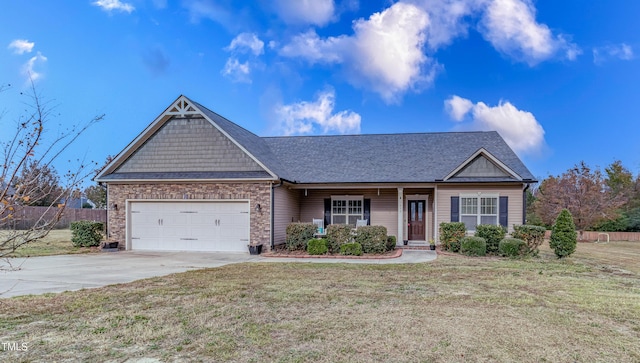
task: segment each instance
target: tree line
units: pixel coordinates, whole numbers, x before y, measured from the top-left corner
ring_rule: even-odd
[[[555,219],[563,209],[567,209],[573,217],[576,228],[580,230],[636,232],[640,230],[640,175],[634,177],[633,173],[618,159],[605,168],[603,173],[598,167],[592,168],[583,161],[558,176],[550,176],[545,179],[536,187],[527,191],[527,223],[549,227],[553,225]]]

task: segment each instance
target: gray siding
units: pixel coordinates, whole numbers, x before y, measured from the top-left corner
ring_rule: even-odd
[[[152,136],[127,160],[120,167],[117,172],[121,173],[136,172],[201,172],[224,171],[264,171],[259,165],[237,146],[210,123],[203,118],[173,118]]]
[[[285,186],[274,189],[274,243],[277,245],[285,242],[286,230],[287,225],[292,222],[296,222],[300,220],[300,190],[290,190]]]
[[[456,177],[508,177],[509,175],[484,156],[478,156],[458,173],[457,173]]]
[[[329,198],[333,195],[361,195],[366,199],[371,199],[371,224],[385,226],[389,235],[397,235],[398,222],[397,221],[397,189],[380,189],[380,196],[377,189],[350,190],[307,190],[307,195],[304,194],[304,190],[300,190],[300,222],[311,222],[315,218],[324,218],[324,199]]]

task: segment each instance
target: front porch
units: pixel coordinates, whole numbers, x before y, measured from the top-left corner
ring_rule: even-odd
[[[428,241],[435,238],[435,186],[430,184],[420,185],[372,185],[368,186],[356,185],[308,185],[284,184],[274,190],[274,244],[284,243],[286,226],[292,222],[311,222],[315,219],[323,219],[326,227],[332,224],[350,224],[355,228],[356,221],[365,219],[371,225],[380,225],[387,228],[387,233],[396,237],[398,246],[404,246],[404,241],[413,246],[428,246]]]

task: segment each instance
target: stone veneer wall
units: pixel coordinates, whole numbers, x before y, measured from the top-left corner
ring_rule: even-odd
[[[213,184],[201,183],[155,183],[133,184],[108,184],[108,236],[110,240],[121,242],[120,248],[125,248],[126,234],[126,200],[134,199],[177,200],[185,201],[194,200],[222,200],[243,199],[250,200],[250,240],[252,244],[263,243],[263,251],[268,251],[270,247],[270,202],[271,184],[268,182],[256,183],[217,183]],[[258,202],[261,206],[261,212],[256,211],[255,207]],[[114,209],[113,205],[117,205],[117,210]]]

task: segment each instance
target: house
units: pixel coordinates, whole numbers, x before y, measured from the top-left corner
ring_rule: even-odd
[[[310,222],[315,218],[323,218],[326,226],[337,223],[355,224],[357,219],[366,219],[369,224],[386,226],[389,235],[395,235],[399,245],[405,241],[426,241],[438,238],[438,227],[441,222],[462,221],[471,232],[477,224],[500,224],[508,227],[525,222],[525,190],[536,181],[530,172],[497,132],[470,132],[321,136],[260,137],[184,96],[180,96],[98,174],[95,180],[107,185],[108,225],[109,237],[129,249],[216,251],[247,251],[248,244],[262,244],[268,249],[285,241],[286,225],[297,221]]]
[[[76,209],[86,208],[87,209],[96,209],[96,204],[92,200],[82,194],[80,197],[61,198],[59,203],[63,205],[67,208]]]

